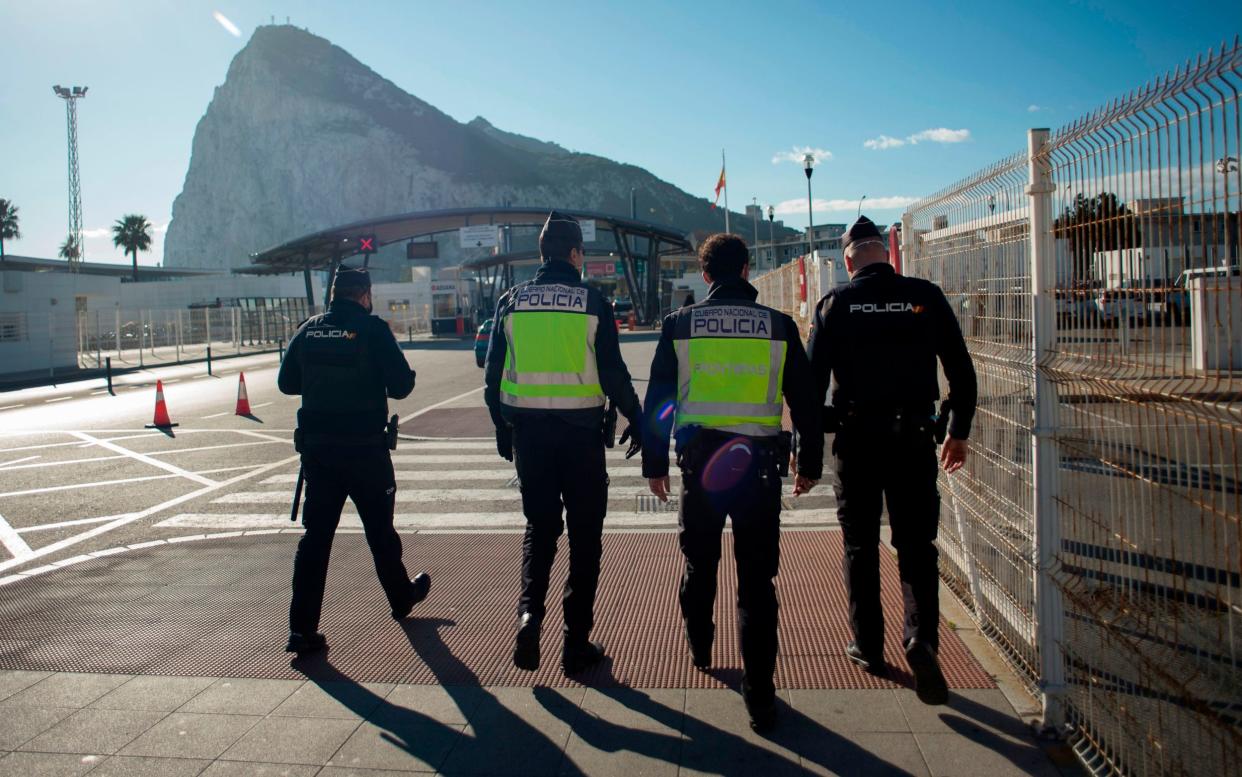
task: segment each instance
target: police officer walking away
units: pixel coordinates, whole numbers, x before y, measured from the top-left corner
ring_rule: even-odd
[[[291,339],[278,375],[278,387],[284,394],[303,395],[295,441],[300,452],[306,487],[303,521],[306,530],[295,553],[288,651],[303,654],[323,649],[327,642],[318,628],[332,541],[346,497],[353,500],[394,619],[403,620],[428,593],[431,578],[421,573],[411,582],[402,561],[402,542],[393,525],[395,482],[388,441],[395,438],[395,427],[386,430],[387,398],[402,399],[411,393],[416,379],[388,326],[371,314],[371,284],[368,271],[341,266],[336,275],[328,311],[305,322]]]
[[[804,445],[797,460],[794,495],[810,491],[821,476],[822,460],[820,405],[796,325],[789,316],[756,303],[758,291],[748,283],[749,253],[746,243],[734,234],[715,234],[700,246],[699,261],[710,291],[703,302],[685,307],[666,317],[652,366],[645,403],[647,431],[643,454],[643,473],[656,497],[666,501],[669,488],[668,438],[672,429],[682,478],[678,541],[686,561],[678,595],[693,663],[702,670],[709,667],[715,628],[712,618],[725,517],[732,517],[738,580],[737,604],[744,672],[742,690],[752,729],[769,730],[776,718],[774,675],[777,652],[778,604],[773,580],[778,572],[782,474],[788,474],[789,436],[781,431],[783,404],[786,400]]]
[[[584,258],[583,234],[576,219],[553,211],[540,231],[539,248],[543,263],[533,280],[509,289],[499,300],[486,362],[485,398],[495,425],[498,454],[515,463],[526,522],[514,665],[532,672],[540,666],[540,638],[550,573],[559,536],[568,523],[570,563],[563,599],[564,629],[562,668],[567,676],[583,671],[604,658],[603,646],[589,640],[601,558],[602,527],[609,498],[604,439],[615,432],[605,428],[606,397],[631,422],[620,441],[632,440],[627,457],[640,450],[641,408],[622,357],[611,308],[597,291],[582,282],[580,272]]]
[[[897,551],[905,612],[903,648],[916,681],[918,698],[929,705],[947,702],[947,685],[937,662],[939,610],[936,537],[940,515],[937,486],[936,427],[949,424],[939,459],[949,474],[961,468],[968,454],[968,438],[976,405],[976,375],[957,321],[941,289],[929,281],[899,276],[888,262],[886,243],[876,225],[863,215],[843,236],[844,256],[851,281],[832,289],[817,305],[808,346],[819,397],[824,398],[832,383],[831,406],[824,409],[826,431],[835,432],[832,448],[837,508],[845,545],[844,573],[854,640],[847,647],[847,657],[869,673],[885,674],[878,551],[882,505],[886,498],[893,544]],[[949,383],[949,397],[935,417],[935,402],[939,397],[937,357]]]

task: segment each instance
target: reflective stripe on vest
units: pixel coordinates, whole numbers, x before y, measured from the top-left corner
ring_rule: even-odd
[[[513,311],[503,319],[507,348],[500,392],[501,402],[508,406],[527,409],[568,410],[602,407],[606,400],[600,384],[594,346],[599,318],[587,313],[587,289],[573,286],[532,284],[516,290]]]
[[[771,339],[761,335],[772,334],[770,315],[763,309],[711,306],[693,311],[690,338],[674,340],[678,366],[678,395],[675,430],[692,425],[754,437],[774,436],[780,433],[783,399],[783,374],[787,344],[783,339]]]

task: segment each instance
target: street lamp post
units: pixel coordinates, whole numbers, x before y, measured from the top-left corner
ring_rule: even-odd
[[[774,211],[774,207],[770,204],[767,208],[767,215],[769,222],[769,242],[770,246],[772,266],[775,267],[776,263],[775,247],[773,233]]]
[[[757,224],[758,224],[758,217],[760,209],[757,203],[757,197],[752,197],[752,205],[753,209],[752,216],[752,225],[753,231],[752,235],[754,243],[754,261],[757,268],[759,263],[759,236]]]
[[[66,106],[68,144],[68,173],[69,237],[76,251],[75,255],[69,257],[70,268],[77,271],[79,265],[85,258],[82,230],[82,215],[77,138],[77,101],[86,97],[88,87],[82,86],[64,87],[56,84],[53,88],[57,97],[65,100]]]
[[[860,217],[861,213],[861,208],[863,201],[867,198],[867,194],[863,194],[859,201],[858,208],[856,214],[856,221]]]
[[[815,156],[808,152],[804,156],[803,160],[804,164],[804,169],[807,181],[808,199],[808,256],[813,258],[813,241],[814,237],[813,228],[813,205],[811,183],[811,179],[815,163]]]

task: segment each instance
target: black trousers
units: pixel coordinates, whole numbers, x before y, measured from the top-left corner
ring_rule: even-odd
[[[561,532],[568,526],[570,564],[562,601],[566,644],[585,643],[594,624],[593,612],[599,576],[602,547],[602,530],[609,495],[602,430],[582,427],[553,418],[519,420],[513,430],[514,460],[519,481],[526,525],[523,543],[522,585],[518,606],[519,616],[529,613],[540,619],[544,618],[550,573]]]
[[[773,581],[779,569],[781,482],[773,453],[760,450],[752,440],[733,436],[722,438],[703,433],[681,453],[682,489],[679,514],[679,543],[686,562],[678,594],[681,610],[692,639],[699,644],[714,635],[713,614],[721,549],[721,538],[726,517],[731,517],[738,579],[736,603],[744,670],[743,692],[751,701],[765,702],[775,697],[774,676],[778,644],[778,602]]]
[[[918,430],[899,431],[891,421],[871,422],[863,420],[852,422],[835,435],[832,447],[838,517],[842,527],[845,550],[843,570],[848,593],[851,625],[860,648],[868,654],[882,652],[884,640],[879,571],[880,524],[883,502],[887,500],[893,545],[897,552],[904,604],[903,646],[915,637],[935,650],[938,646],[938,552],[935,545],[938,529],[940,500],[936,484],[938,468],[935,444],[929,432]]]
[[[346,497],[353,501],[360,517],[379,580],[393,609],[402,609],[408,605],[411,585],[402,558],[402,541],[394,526],[395,479],[389,451],[381,447],[343,447],[339,448],[314,448],[302,453],[305,481],[306,499],[302,514],[305,530],[295,554],[289,630],[305,634],[318,631],[325,583],[333,539]]]

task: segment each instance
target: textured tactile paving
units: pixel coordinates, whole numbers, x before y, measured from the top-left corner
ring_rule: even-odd
[[[567,549],[563,538],[553,573],[543,644],[544,665],[536,674],[517,671],[510,663],[520,556],[518,535],[448,534],[406,537],[406,561],[411,573],[428,570],[434,582],[431,596],[404,625],[392,622],[362,537],[341,534],[335,542],[322,626],[332,646],[326,657],[293,665],[284,651],[290,567],[296,536],[252,536],[163,546],[89,561],[5,587],[0,602],[0,669],[300,679],[307,671],[329,677],[338,672],[356,681],[516,686],[576,684],[559,673],[561,623],[559,597],[567,566]],[[724,536],[713,670],[705,674],[692,669],[675,600],[682,560],[673,533],[609,533],[604,536],[604,566],[597,603],[595,637],[607,646],[610,659],[578,679],[586,685],[688,688],[736,686],[741,673],[736,626],[732,535]],[[881,553],[888,638],[887,657],[896,669],[890,680],[877,679],[856,669],[843,654],[848,637],[845,594],[840,572],[842,548],[839,531],[784,533],[778,591],[782,606],[777,685],[787,688],[889,688],[913,684],[898,650],[902,604],[892,555]],[[951,688],[992,688],[995,684],[951,631],[942,628],[941,660]]]

